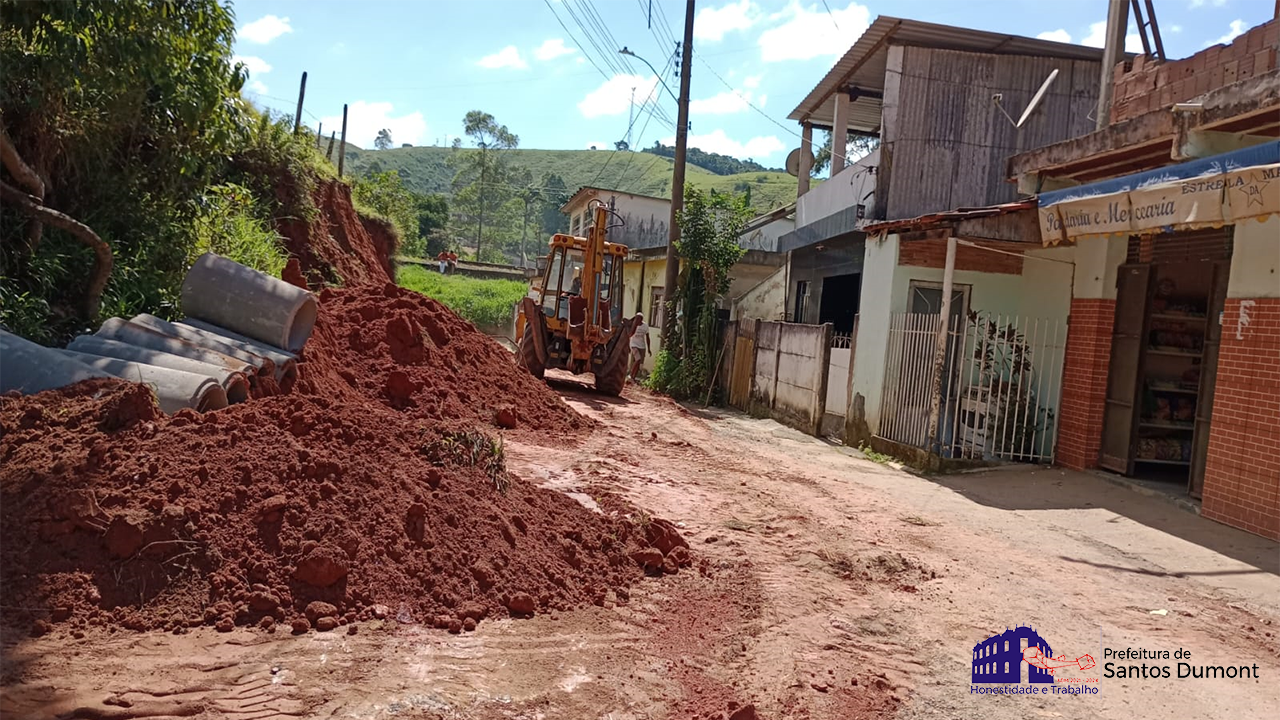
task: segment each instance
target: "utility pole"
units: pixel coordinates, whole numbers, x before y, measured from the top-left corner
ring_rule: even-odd
[[[297,135],[300,130],[301,119],[305,94],[305,90],[307,78],[307,73],[304,71],[301,76],[299,95],[295,115],[295,121],[294,134]]]
[[[676,244],[680,237],[678,218],[683,206],[688,127],[694,15],[695,11],[695,0],[687,0],[680,71],[680,95],[678,99],[678,113],[672,187],[671,210],[663,292],[665,307],[661,336],[661,345],[664,350],[668,347],[675,330],[678,275],[679,271]]]
[[[1096,117],[1096,129],[1100,130],[1106,128],[1110,123],[1110,113],[1113,97],[1114,68],[1124,57],[1125,36],[1127,28],[1129,3],[1125,0],[1109,0],[1109,4],[1102,62],[1099,96]]]

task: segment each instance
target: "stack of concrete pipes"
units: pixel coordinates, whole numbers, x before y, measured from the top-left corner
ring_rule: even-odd
[[[0,392],[36,393],[96,377],[116,377],[152,385],[162,410],[170,414],[186,407],[205,412],[250,399],[259,384],[273,382],[286,392],[297,378],[296,359],[311,334],[317,315],[316,299],[310,292],[211,253],[201,256],[186,275],[181,292],[182,322],[170,322],[148,314],[106,320],[95,334],[78,336],[63,350],[46,348],[0,330]]]

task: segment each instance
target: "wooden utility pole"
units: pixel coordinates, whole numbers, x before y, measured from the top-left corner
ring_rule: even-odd
[[[676,244],[680,237],[679,216],[683,206],[687,144],[695,0],[687,0],[681,60],[680,93],[678,100],[678,113],[672,187],[671,209],[664,284],[664,302],[666,309],[664,313],[661,336],[661,347],[666,350],[674,333],[676,321],[675,310],[678,299],[677,287],[679,270]]]
[[[331,134],[327,148],[326,159],[331,161],[334,148],[335,132],[331,130]]]
[[[301,121],[305,92],[307,77],[307,72],[303,71],[301,78],[299,94],[295,116],[295,121],[294,134],[297,135],[300,130]]]
[[[322,129],[323,131],[323,123],[319,121],[316,135],[317,139],[316,144],[318,149],[319,148],[323,138]]]
[[[343,175],[345,152],[345,143],[347,135],[347,124],[348,106],[344,103],[343,110],[343,117],[341,131],[341,139],[339,148],[338,169],[338,177],[341,179]]]

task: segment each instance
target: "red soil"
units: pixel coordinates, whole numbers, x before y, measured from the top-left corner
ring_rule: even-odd
[[[204,415],[186,411],[163,417],[143,386],[112,380],[90,381],[33,396],[0,398],[0,517],[6,536],[0,547],[4,626],[46,633],[53,625],[180,629],[196,624],[330,628],[360,618],[386,616],[458,630],[495,614],[524,615],[601,601],[610,589],[625,598],[625,587],[642,574],[689,564],[688,549],[671,526],[656,521],[641,529],[614,513],[597,515],[567,498],[506,475],[495,441],[497,418],[550,439],[567,439],[587,424],[547,388],[516,367],[509,354],[434,301],[393,286],[324,291],[318,327],[300,363],[300,379],[292,395],[263,398]]]
[[[382,221],[360,217],[353,207],[348,186],[337,180],[319,180],[312,197],[318,212],[312,220],[292,217],[279,220],[277,229],[284,238],[290,256],[299,261],[301,275],[311,287],[317,288],[327,284],[340,283],[349,285],[386,282],[394,277],[393,257],[396,244],[394,232]],[[294,190],[280,184],[277,191],[283,196]],[[297,274],[288,280],[295,283]]]

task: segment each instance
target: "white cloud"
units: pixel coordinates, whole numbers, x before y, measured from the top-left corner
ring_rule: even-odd
[[[492,69],[507,68],[524,69],[528,67],[526,62],[520,55],[518,49],[513,45],[508,45],[498,52],[484,57],[476,63],[481,67]]]
[[[578,108],[585,118],[620,115],[627,113],[631,106],[633,87],[634,89],[634,100],[637,107],[646,102],[657,93],[658,79],[654,74],[647,77],[635,75],[623,74],[614,76],[589,93],[578,104]]]
[[[1180,33],[1184,30],[1181,25],[1175,25],[1170,26],[1170,31],[1175,34]]]
[[[1221,7],[1226,4],[1227,0],[1191,0],[1189,7],[1193,9],[1199,8],[1211,3],[1214,7]]]
[[[563,39],[559,38],[555,38],[547,40],[534,50],[534,57],[540,61],[547,61],[564,55],[568,55],[577,52],[574,48],[567,47]]]
[[[702,99],[695,99],[690,102],[690,114],[730,114],[745,111],[748,107],[747,101],[744,96],[749,97],[749,92],[741,95],[731,91],[725,91],[708,98]]]
[[[379,130],[383,128],[389,129],[397,146],[402,143],[420,145],[427,132],[427,125],[421,112],[416,111],[402,115],[393,115],[393,105],[389,102],[370,102],[359,100],[349,106],[348,113],[348,141],[360,147],[371,148]],[[320,122],[329,127],[341,127],[342,119],[341,115],[321,117]]]
[[[698,40],[717,42],[730,32],[748,29],[761,19],[760,9],[750,0],[743,0],[737,3],[731,2],[720,8],[704,8],[697,13],[694,24],[694,37]]]
[[[243,63],[251,75],[260,75],[265,74],[271,71],[272,66],[261,58],[254,56],[243,56],[237,55],[233,57],[233,62]]]
[[[1071,35],[1064,29],[1059,29],[1057,30],[1041,32],[1036,37],[1039,39],[1065,43],[1071,43]]]
[[[268,94],[268,88],[265,84],[258,80],[254,80],[249,83],[249,89],[253,92],[263,95]]]
[[[707,152],[713,152],[740,158],[762,159],[786,149],[786,145],[775,136],[757,136],[743,143],[728,137],[722,129],[717,129],[710,133],[701,135],[693,134],[688,135],[688,147],[695,147]],[[661,140],[664,145],[673,145],[676,139],[672,136]]]
[[[267,44],[282,35],[293,32],[288,16],[284,18],[273,15],[267,15],[260,19],[242,26],[238,31],[237,38],[256,44]]]
[[[1100,48],[1105,46],[1106,21],[1091,23],[1089,34],[1078,43],[1090,47]],[[1143,49],[1140,36],[1130,28],[1130,32],[1125,36],[1125,51],[1132,53],[1142,53]]]
[[[758,41],[762,61],[808,60],[823,56],[837,56],[847,51],[853,43],[870,25],[870,10],[854,1],[842,9],[833,6],[830,15],[820,4],[801,5],[798,0],[792,0],[788,6],[768,19],[772,22],[783,21],[760,34]]]
[[[759,75],[745,77],[743,80],[743,85],[745,88],[752,89],[758,88],[762,80],[763,76]]]
[[[1229,25],[1229,32],[1217,39],[1206,42],[1203,46],[1208,47],[1219,44],[1230,44],[1238,37],[1244,34],[1248,28],[1243,20],[1233,20]]]

